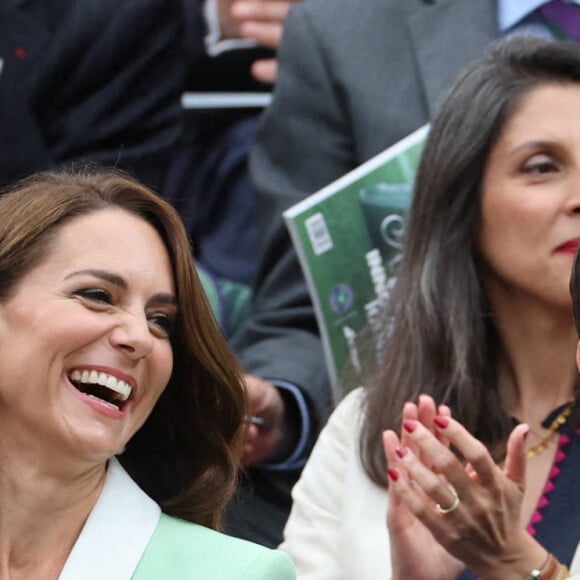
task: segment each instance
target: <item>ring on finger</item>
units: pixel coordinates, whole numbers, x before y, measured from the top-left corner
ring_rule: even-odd
[[[461,501],[456,491],[453,486],[449,485],[448,487],[453,496],[453,502],[448,508],[442,507],[438,502],[435,506],[436,511],[441,514],[449,514],[455,511],[459,506]]]

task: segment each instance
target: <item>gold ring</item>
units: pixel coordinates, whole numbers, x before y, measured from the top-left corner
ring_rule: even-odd
[[[435,506],[435,508],[439,513],[444,514],[448,514],[454,512],[458,507],[460,503],[460,499],[456,491],[450,484],[448,487],[450,492],[453,494],[453,500],[452,504],[447,508],[442,507],[438,502]]]

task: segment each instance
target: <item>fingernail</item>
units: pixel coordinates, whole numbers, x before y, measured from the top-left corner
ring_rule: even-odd
[[[388,475],[391,480],[395,482],[399,479],[400,475],[398,470],[394,468],[389,468],[387,471]]]
[[[433,421],[436,426],[441,429],[445,429],[449,424],[449,420],[447,417],[443,416],[436,416]]]
[[[405,457],[408,452],[408,450],[406,447],[402,446],[398,447],[397,447],[395,451],[398,457],[401,458]]]
[[[527,438],[529,434],[529,429],[524,433],[523,438],[524,442]]]
[[[404,421],[403,422],[403,427],[408,433],[412,433],[416,430],[417,426],[417,422],[413,420],[408,419]]]

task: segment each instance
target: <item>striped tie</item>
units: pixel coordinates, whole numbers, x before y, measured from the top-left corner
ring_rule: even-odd
[[[560,0],[552,0],[545,4],[539,9],[553,33],[558,38],[580,41],[580,6]]]

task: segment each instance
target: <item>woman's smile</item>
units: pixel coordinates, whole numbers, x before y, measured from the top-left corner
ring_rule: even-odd
[[[136,381],[133,377],[118,370],[94,366],[77,367],[67,373],[67,377],[76,390],[91,404],[96,402],[95,409],[113,418],[121,418],[134,390],[137,386]]]

